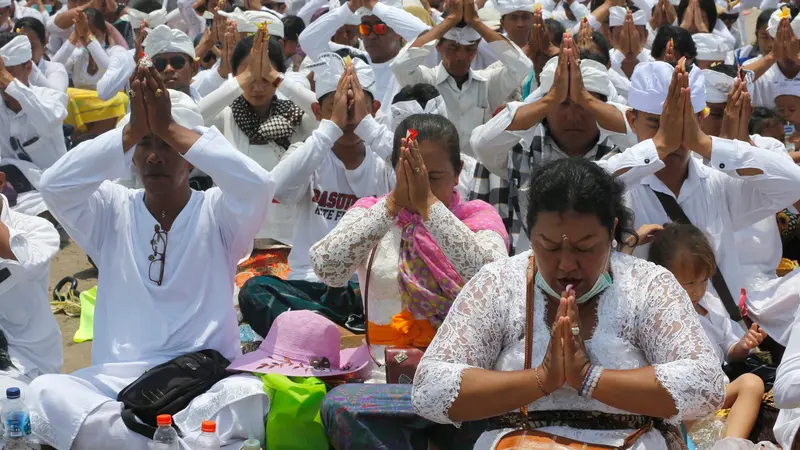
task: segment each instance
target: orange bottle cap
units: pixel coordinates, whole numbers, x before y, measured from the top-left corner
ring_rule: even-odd
[[[167,414],[165,414],[157,416],[157,425],[160,426],[168,426],[172,424],[172,419],[171,415]]]
[[[201,425],[201,428],[202,432],[212,433],[216,432],[216,423],[213,421],[203,421]]]

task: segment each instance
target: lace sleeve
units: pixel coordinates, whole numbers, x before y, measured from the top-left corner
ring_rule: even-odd
[[[503,346],[505,314],[499,305],[507,305],[511,300],[511,294],[501,273],[502,265],[492,264],[482,269],[461,291],[431,344],[426,351],[416,372],[412,394],[412,404],[417,414],[438,423],[451,423],[448,412],[459,393],[464,370],[472,367],[492,369]]]
[[[388,231],[395,221],[386,212],[386,202],[385,197],[368,209],[360,208],[352,208],[342,217],[336,227],[323,238],[312,246],[309,252],[309,257],[315,273],[326,285],[334,287],[345,286],[361,264],[365,262],[371,250]]]
[[[431,209],[428,220],[423,223],[433,237],[440,248],[464,280],[469,280],[486,264],[508,256],[504,239],[498,234],[489,230],[473,232],[462,222],[441,202],[437,202]]]
[[[669,392],[676,404],[677,415],[669,419],[670,423],[677,424],[684,420],[695,420],[715,411],[724,404],[725,384],[723,373],[709,341],[685,292],[672,275],[665,271],[656,275],[648,284],[644,300],[637,310],[635,322],[636,337],[648,360],[654,367],[657,380]]]

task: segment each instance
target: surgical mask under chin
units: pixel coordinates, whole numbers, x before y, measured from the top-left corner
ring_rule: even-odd
[[[605,290],[613,284],[613,281],[608,271],[604,271],[598,278],[591,289],[575,300],[577,304],[583,304]],[[537,272],[535,278],[535,285],[554,298],[561,298],[561,295],[559,294],[545,281],[540,272]]]

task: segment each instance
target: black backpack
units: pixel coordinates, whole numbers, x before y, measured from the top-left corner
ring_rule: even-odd
[[[174,415],[186,408],[193,399],[206,392],[215,384],[229,375],[226,369],[231,362],[215,350],[208,349],[180,356],[163,364],[153,367],[124,389],[118,395],[117,400],[123,404],[122,417],[124,423],[132,431],[152,439],[156,429],[156,419],[158,415],[167,414]],[[175,427],[180,436],[182,431]]]

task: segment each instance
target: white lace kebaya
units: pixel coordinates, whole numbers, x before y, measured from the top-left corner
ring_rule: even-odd
[[[643,260],[614,252],[611,258],[611,272],[615,281],[597,300],[597,324],[592,338],[585,343],[592,363],[614,370],[630,370],[654,365],[656,378],[673,397],[678,413],[667,422],[674,424],[703,417],[722,405],[725,393],[723,373],[686,293],[667,270]],[[462,375],[467,368],[480,368],[501,371],[522,370],[524,361],[524,320],[527,270],[529,251],[509,259],[487,265],[464,287],[422,360],[416,374],[412,399],[415,411],[422,416],[439,423],[452,423],[447,413],[459,394]],[[592,399],[578,396],[577,391],[566,385],[529,405],[529,411],[554,410],[596,411],[614,414],[630,414]],[[537,367],[543,360],[550,338],[550,325],[545,323],[547,302],[541,290],[535,289],[532,366]],[[547,432],[582,441],[617,446],[634,430],[584,430],[561,426],[542,428]],[[657,430],[646,433],[631,449],[667,449],[665,440]],[[474,449],[492,449],[499,438],[510,429],[485,432],[478,441]]]

